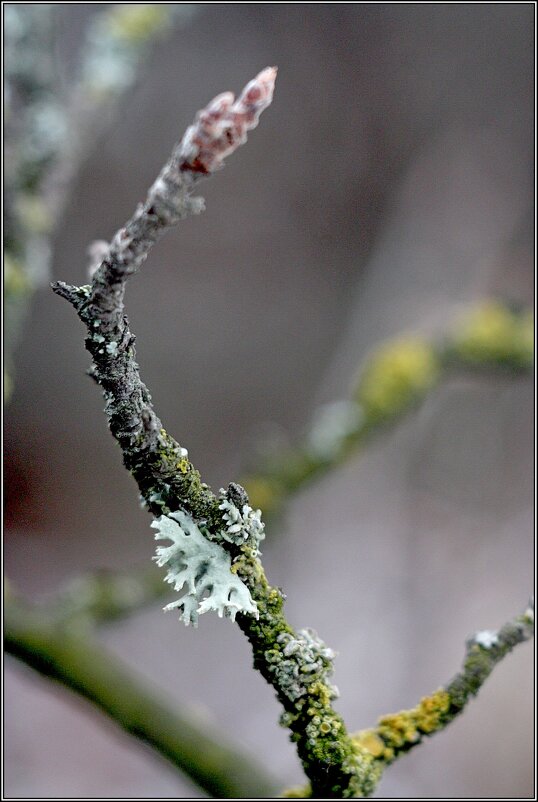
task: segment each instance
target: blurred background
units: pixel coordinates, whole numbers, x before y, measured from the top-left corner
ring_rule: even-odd
[[[528,305],[533,304],[533,4],[236,4],[183,5],[96,136],[76,174],[50,258],[52,278],[85,284],[88,243],[109,238],[134,210],[197,110],[222,90],[237,91],[267,64],[280,67],[274,101],[246,146],[230,158],[224,171],[201,187],[208,211],[173,230],[155,247],[143,271],[129,283],[126,302],[141,369],[163,422],[215,490],[240,476],[266,433],[282,442],[299,437],[318,404],[346,397],[361,360],[382,339],[406,332],[443,330],[463,305],[490,295]],[[351,730],[371,726],[380,715],[407,707],[451,678],[461,664],[465,638],[477,629],[495,628],[525,607],[533,582],[533,381],[486,375],[451,379],[393,431],[377,439],[361,455],[294,497],[262,549],[269,580],[287,592],[287,616],[294,627],[312,626],[338,654],[334,679],[342,694],[337,706]],[[5,412],[5,564],[12,584],[33,600],[45,598],[70,578],[97,567],[125,568],[149,561],[154,549],[148,518],[106,425],[100,391],[88,380],[82,328],[72,308],[43,287],[36,292],[13,354],[13,391]],[[73,796],[170,798],[204,796],[192,784],[77,698],[8,659],[5,676],[5,793],[8,798]],[[278,723],[279,707],[269,686],[252,670],[249,644],[231,622],[204,615],[197,631],[184,628],[158,604],[101,632],[102,641],[175,706],[190,708],[264,763],[283,787],[304,781],[295,749]],[[462,718],[385,773],[377,797],[532,797],[533,772],[531,645],[526,644],[502,663]],[[59,95],[67,93],[88,31],[107,4],[56,5],[52,47]],[[33,7],[19,6],[21,20]]]

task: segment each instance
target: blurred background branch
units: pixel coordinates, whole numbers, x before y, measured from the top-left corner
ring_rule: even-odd
[[[58,608],[39,607],[16,598],[11,589],[4,601],[4,627],[6,651],[45,677],[58,682],[92,703],[129,734],[148,744],[211,796],[229,798],[271,797],[275,785],[255,761],[232,747],[226,734],[211,734],[209,725],[186,712],[172,709],[169,700],[160,699],[149,690],[147,682],[133,676],[131,671],[94,639],[79,617],[66,619]]]
[[[49,282],[54,237],[58,232],[75,178],[100,138],[120,112],[122,99],[138,78],[153,48],[177,26],[186,24],[197,8],[190,4],[117,4],[100,11],[88,25],[75,68],[67,71],[58,54],[57,30],[62,20],[63,8],[57,4],[9,4],[5,6],[5,170],[4,182],[5,336],[4,389],[6,401],[11,397],[13,377],[13,355],[29,311],[32,293]]]
[[[418,407],[440,384],[461,372],[518,375],[527,375],[532,371],[534,344],[534,319],[531,311],[514,311],[499,301],[480,302],[468,311],[442,341],[412,335],[399,337],[372,350],[360,370],[349,399],[331,403],[319,408],[302,443],[291,450],[272,449],[264,467],[243,477],[241,481],[248,493],[252,504],[261,507],[268,518],[280,510],[285,501],[304,487],[350,459],[374,436],[384,432]]]
[[[258,472],[249,473],[242,481],[249,494],[251,502],[274,516],[281,510],[283,504],[304,487],[354,457],[375,438],[413,412],[438,385],[462,371],[488,376],[493,383],[496,377],[526,375],[533,369],[534,323],[532,312],[512,309],[498,301],[487,301],[476,305],[463,315],[449,336],[435,340],[405,336],[384,344],[373,350],[358,374],[352,398],[320,407],[315,413],[303,443],[293,450],[271,455],[271,461]],[[122,571],[100,570],[72,579],[65,589],[54,594],[49,605],[58,619],[86,621],[95,625],[123,618],[170,594],[170,589],[155,566],[145,566]],[[278,537],[278,527],[274,526],[270,537]]]

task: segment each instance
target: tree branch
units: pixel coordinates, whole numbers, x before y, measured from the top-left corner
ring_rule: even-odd
[[[162,573],[154,566],[146,566],[126,571],[100,570],[85,574],[71,580],[64,590],[58,592],[46,605],[51,614],[57,621],[68,622],[73,625],[78,622],[85,626],[93,626],[117,620],[130,615],[145,606],[163,598],[166,594],[170,594],[170,588],[163,582]]]
[[[144,683],[133,677],[127,668],[92,638],[85,629],[57,621],[47,610],[7,597],[4,607],[5,650],[43,675],[69,688],[95,705],[126,732],[147,743],[209,794],[218,798],[246,798],[271,796],[275,785],[253,760],[230,747],[227,736],[212,736],[190,716],[172,711],[170,705],[149,693]]]
[[[239,486],[230,484],[225,498],[215,496],[188,459],[188,453],[164,429],[153,408],[149,392],[141,380],[135,358],[133,337],[124,313],[123,301],[126,278],[140,268],[154,242],[169,226],[202,209],[202,201],[190,197],[197,180],[221,166],[223,158],[246,140],[246,132],[256,126],[260,113],[271,101],[276,70],[268,67],[247,86],[237,102],[228,92],[215,99],[196,119],[149,192],[146,201],[103,251],[104,258],[93,274],[90,286],[74,287],[57,282],[52,289],[71,302],[88,331],[86,346],[93,359],[92,374],[104,391],[109,428],[123,451],[124,463],[135,479],[149,512],[169,520],[165,536],[174,540],[174,547],[159,548],[159,562],[164,565],[176,545],[179,553],[197,538],[209,540],[208,554],[216,541],[228,552],[233,574],[250,590],[254,613],[239,613],[237,621],[252,645],[255,666],[275,690],[284,710],[281,723],[290,728],[310,784],[309,794],[318,798],[347,798],[372,794],[381,772],[379,760],[350,737],[341,718],[331,706],[337,691],[329,682],[334,654],[311,630],[293,631],[283,613],[284,593],[268,585],[253,537],[240,535],[245,522],[240,513],[249,514],[248,494]],[[411,340],[382,352],[368,369],[357,389],[357,401],[367,420],[363,433],[387,423],[422,397],[438,379],[440,357],[421,342]],[[175,520],[177,539],[169,533]]]
[[[373,365],[375,386],[385,388],[383,406],[391,411],[370,426],[356,398],[327,405],[319,408],[302,443],[290,453],[280,453],[265,470],[251,474],[241,483],[248,490],[251,503],[273,513],[295,492],[301,489],[306,483],[322,476],[356,454],[360,447],[414,411],[420,401],[416,398],[402,405],[397,396],[402,393],[401,379],[405,361],[405,349],[409,353],[409,340],[401,337],[394,340],[389,349],[386,343],[373,350],[355,385],[363,386]],[[440,382],[464,371],[472,375],[500,376],[507,373],[515,375],[530,375],[533,359],[533,319],[530,313],[515,313],[499,302],[486,301],[474,306],[442,343],[422,341],[422,346],[436,356],[439,372],[426,394],[431,394]],[[169,590],[155,569],[138,568],[124,572],[102,571],[81,576],[56,598],[55,603],[64,616],[79,616],[92,620],[96,624],[128,615],[143,606],[165,596]],[[57,293],[69,299],[76,298],[77,288],[58,282]],[[391,360],[396,363],[399,373],[391,380]]]
[[[401,336],[378,346],[367,356],[348,399],[327,404],[317,410],[310,426],[301,443],[295,447],[279,448],[267,458],[261,468],[245,475],[240,481],[248,493],[252,504],[263,508],[265,516],[276,515],[289,498],[313,481],[319,479],[338,466],[344,464],[377,435],[398,424],[405,416],[414,411],[436,390],[442,381],[465,372],[471,375],[531,375],[533,363],[534,337],[534,320],[531,312],[514,312],[501,302],[489,300],[472,307],[443,341],[435,342],[421,337]]]
[[[219,500],[201,480],[186,451],[164,429],[153,408],[149,392],[141,381],[134,353],[134,339],[123,311],[125,280],[140,267],[153,243],[171,225],[188,214],[201,211],[201,203],[189,196],[197,181],[222,165],[222,159],[246,140],[246,132],[256,125],[260,113],[271,101],[276,69],[268,68],[249,83],[236,103],[228,92],[218,97],[197,117],[150,190],[146,201],[113,239],[106,256],[93,275],[91,285],[75,288],[57,282],[52,289],[70,301],[88,330],[86,345],[93,359],[93,375],[104,390],[109,427],[122,449],[125,466],[130,470],[150,511],[156,516],[168,515],[182,509],[202,525],[207,538],[219,539],[228,525]],[[248,587],[259,617],[240,614],[237,621],[251,643],[256,667],[274,688],[285,710],[284,723],[289,726],[315,796],[332,798],[351,797],[369,790],[371,757],[356,753],[340,716],[330,706],[336,692],[327,680],[332,668],[332,652],[310,631],[293,632],[282,613],[284,594],[269,585],[253,544],[222,543],[231,555],[234,573]],[[239,487],[245,504],[249,499]]]
[[[465,708],[467,704],[478,692],[495,667],[515,646],[532,638],[534,633],[534,603],[532,600],[525,612],[506,623],[499,630],[478,632],[468,640],[462,669],[446,686],[423,698],[415,708],[382,717],[376,727],[358,732],[353,738],[358,747],[371,754],[378,763],[388,765],[422,743],[423,739],[447,727]]]

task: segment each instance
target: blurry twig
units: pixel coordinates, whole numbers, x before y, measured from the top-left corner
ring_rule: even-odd
[[[370,354],[356,381],[351,398],[328,404],[318,409],[303,441],[296,448],[278,449],[268,458],[262,468],[246,474],[241,480],[253,505],[262,507],[266,517],[277,514],[286,501],[309,483],[349,460],[371,439],[397,423],[420,404],[443,381],[460,372],[488,374],[494,373],[529,374],[533,365],[534,323],[531,312],[513,312],[500,301],[485,301],[472,308],[443,342],[432,342],[417,336],[404,336],[382,344]]]
[[[94,626],[101,623],[110,622],[123,618],[170,593],[170,586],[163,582],[161,571],[153,566],[145,566],[126,571],[101,570],[87,573],[71,580],[64,590],[57,592],[49,602],[47,607],[58,621]]]
[[[117,4],[99,13],[90,21],[80,51],[80,61],[68,75],[62,75],[56,55],[59,16],[66,11],[60,4],[11,4],[5,6],[5,214],[4,218],[5,270],[5,343],[4,398],[9,400],[13,384],[13,353],[21,334],[34,291],[46,284],[50,277],[53,236],[61,223],[74,179],[97,141],[113,120],[121,99],[136,80],[153,47],[179,23],[188,20],[197,7],[190,4]]]
[[[195,716],[172,710],[169,700],[161,700],[149,692],[145,683],[135,678],[125,666],[89,635],[86,629],[77,622],[64,622],[48,609],[31,605],[8,594],[4,607],[5,650],[44,676],[60,683],[94,704],[128,733],[145,742],[190,778],[210,796],[247,798],[271,796],[274,786],[271,780],[253,760],[230,746],[228,736],[211,734],[206,722],[200,723]]]

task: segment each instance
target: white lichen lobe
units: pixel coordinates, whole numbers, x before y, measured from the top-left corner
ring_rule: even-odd
[[[498,644],[499,640],[497,632],[490,630],[484,630],[477,633],[474,638],[475,643],[484,648],[489,649]]]
[[[179,510],[169,515],[162,515],[152,523],[152,527],[158,530],[154,539],[172,541],[172,546],[158,546],[154,558],[158,565],[168,569],[165,579],[178,591],[187,586],[187,591],[180,599],[167,605],[164,610],[180,609],[180,618],[186,625],[193,624],[196,628],[199,615],[211,610],[216,611],[220,617],[226,616],[234,620],[238,612],[252,615],[258,618],[258,611],[247,587],[231,570],[231,557],[219,544],[207,540],[192,517],[183,511]]]

